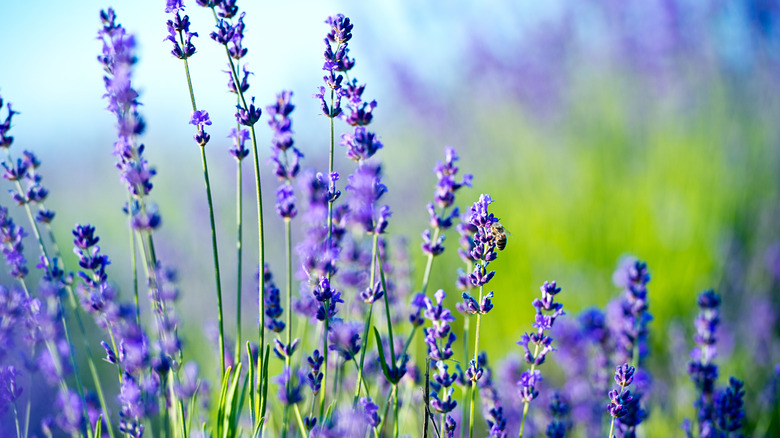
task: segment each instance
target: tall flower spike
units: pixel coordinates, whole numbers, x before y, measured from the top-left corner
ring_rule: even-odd
[[[554,281],[550,282],[546,281],[540,288],[542,295],[541,299],[534,299],[533,306],[536,310],[535,320],[532,325],[537,331],[523,334],[517,344],[523,347],[525,360],[530,366],[529,370],[523,373],[518,384],[520,388],[520,398],[526,406],[523,411],[523,416],[521,426],[521,434],[524,427],[528,404],[538,396],[537,384],[542,378],[537,367],[545,362],[546,356],[549,352],[554,351],[552,344],[553,339],[546,334],[551,330],[557,317],[563,314],[562,305],[554,301],[555,297],[561,290]],[[486,210],[481,213],[482,217],[487,217]],[[528,344],[534,344],[533,352]]]
[[[699,295],[697,301],[700,311],[695,321],[696,332],[693,339],[697,345],[691,352],[691,360],[688,365],[688,372],[698,391],[698,398],[694,403],[697,413],[699,429],[699,434],[705,434],[714,429],[715,415],[714,394],[716,382],[718,378],[718,366],[713,361],[716,356],[716,332],[720,321],[719,316],[720,296],[712,290],[706,290]]]

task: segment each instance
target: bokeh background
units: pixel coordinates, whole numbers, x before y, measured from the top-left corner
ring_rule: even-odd
[[[253,94],[262,105],[270,104],[278,90],[294,91],[296,144],[306,155],[303,166],[326,169],[328,125],[312,95],[321,81],[323,19],[336,11],[350,16],[355,24],[350,54],[357,59],[355,77],[368,84],[366,94],[379,102],[372,128],[382,137],[388,202],[394,212],[390,233],[408,238],[414,283],[419,285],[424,259],[419,247],[436,178],[430,170],[449,144],[461,154],[461,172],[474,173],[474,187],[459,192],[458,203],[467,207],[483,192],[494,197],[493,211],[512,234],[496,265],[494,311],[483,320],[483,344],[495,360],[520,349],[513,342],[531,326],[531,301],[543,281],[556,279],[565,290],[561,298],[570,316],[589,306],[602,306],[619,292],[610,279],[620,257],[629,253],[647,261],[651,271],[650,295],[652,360],[662,399],[679,397],[670,387],[691,385],[683,372],[691,344],[696,293],[712,287],[724,297],[720,373],[747,379],[749,432],[780,425],[767,422],[760,394],[780,359],[778,286],[780,271],[780,2],[768,0],[493,1],[475,2],[244,2]],[[163,1],[66,2],[32,1],[0,4],[0,95],[22,114],[14,119],[15,148],[34,150],[43,163],[44,184],[51,190],[47,205],[58,213],[54,226],[59,242],[69,242],[71,224],[89,222],[98,227],[103,251],[111,256],[110,278],[130,292],[128,236],[122,208],[124,195],[110,156],[114,135],[112,115],[104,110],[102,72],[97,62],[99,10],[112,5],[125,27],[136,35],[139,46],[134,84],[141,92],[148,160],[158,169],[153,196],[164,218],[158,237],[161,258],[179,267],[186,352],[216,364],[202,327],[215,320],[208,221],[197,147],[193,141],[183,65],[168,52]],[[221,49],[207,37],[214,18],[194,4],[187,9],[199,37],[191,66],[198,105],[214,119],[207,149],[212,168],[223,266],[234,266],[234,166],[226,136],[234,121]],[[680,435],[679,422],[693,410],[688,401],[652,413],[647,437]],[[448,235],[448,251],[435,262],[432,286],[455,294],[454,272],[461,264],[454,251],[458,236]],[[282,268],[282,233],[269,231],[269,260]],[[248,331],[253,319],[255,298],[247,295],[244,308]],[[244,248],[248,265],[257,249],[250,233]],[[266,200],[272,200],[273,177],[265,166]],[[349,173],[350,165],[338,149],[337,168]],[[282,221],[269,214],[267,229],[282,230]],[[245,208],[245,222],[252,231],[253,208]],[[271,134],[261,123],[261,144],[267,145]],[[234,284],[234,273],[224,268],[224,284]],[[244,193],[254,193],[250,177]]]

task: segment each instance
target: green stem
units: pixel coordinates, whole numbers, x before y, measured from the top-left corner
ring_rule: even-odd
[[[474,414],[474,409],[476,394],[476,380],[472,380],[471,389],[471,397],[469,413],[469,437],[473,438]],[[477,313],[475,336],[475,344],[473,358],[474,364],[476,365],[479,352],[479,342],[481,319],[481,313]],[[479,297],[478,303],[482,303],[483,290],[483,286],[480,286]]]
[[[205,145],[200,146],[203,172],[208,204],[211,233],[212,250],[213,254],[218,311],[219,341],[220,361],[221,367],[220,369],[221,377],[224,377],[225,369],[225,354],[224,331],[223,310],[221,284],[215,221],[213,203],[206,156],[205,151]],[[183,58],[184,66],[191,103],[193,111],[197,111],[197,107],[187,58]],[[184,44],[183,32],[179,30],[179,36],[182,44]],[[202,133],[203,131],[202,127],[198,127],[198,131]],[[240,339],[237,339],[237,344],[240,345]]]
[[[616,417],[612,415],[612,419],[610,424],[610,428],[608,436],[608,438],[612,438],[614,430],[615,421]],[[621,388],[620,393],[618,397],[620,397],[625,389],[625,387],[621,386]]]
[[[365,356],[368,344],[368,338],[370,335],[369,329],[371,324],[372,315],[374,300],[369,305],[369,310],[365,322],[364,329],[360,354],[360,360],[358,368],[358,378],[355,395],[353,401],[353,409],[357,406],[360,391],[361,383],[363,380],[363,369]],[[378,239],[378,234],[374,234],[373,238],[371,264],[369,285],[370,289],[374,287],[377,255]]]
[[[237,229],[237,270],[236,325],[236,360],[239,360],[242,341],[241,314],[242,300],[242,222],[243,211],[242,202],[242,171],[241,160],[237,160],[237,192],[236,207]]]
[[[527,413],[529,409],[529,402],[525,401],[524,404],[523,413],[519,435],[519,438],[522,438],[523,434],[525,421]],[[534,353],[533,355],[534,359],[537,357],[539,350],[539,344],[535,344]],[[531,376],[533,376],[536,366],[535,362],[531,365],[530,372]],[[611,438],[611,432],[610,435]]]
[[[320,401],[319,420],[320,424],[323,424],[324,418],[325,394],[327,386],[328,351],[327,346],[327,337],[329,322],[329,318],[328,316],[330,300],[325,302],[325,318],[323,324],[323,358],[324,360],[322,389],[320,392]]]
[[[17,409],[15,400],[11,403],[12,405],[13,413],[15,422],[16,432],[17,438],[21,438],[22,437],[21,432]]]
[[[434,257],[434,254],[428,254],[428,258],[425,269],[421,289],[421,293],[425,294],[429,283],[432,266]],[[437,227],[434,231],[433,237],[431,241],[435,243],[438,239],[441,230]]]
[[[225,370],[225,351],[224,334],[223,311],[220,271],[218,255],[218,247],[216,233],[216,229],[212,197],[205,151],[205,147],[200,146],[205,185],[207,196],[209,210],[209,214],[211,230],[211,237],[215,276],[218,311],[219,341],[221,370],[221,375],[224,376]],[[240,356],[235,359],[240,361]]]
[[[382,264],[381,257],[377,256],[377,261],[379,268],[380,278],[384,295],[385,307],[389,341],[389,348],[394,371],[397,369],[393,335],[389,300],[383,268]]]
[[[399,423],[398,412],[399,404],[398,391],[398,387],[397,383],[393,383],[393,396],[394,400],[393,413],[394,423],[393,434],[394,438],[398,438],[399,434]],[[392,346],[391,349],[392,352]]]
[[[364,389],[366,396],[368,397],[370,396],[370,392],[367,381],[364,378],[362,381],[362,385]],[[356,371],[360,369],[356,360],[354,356],[353,355],[352,360],[356,367]],[[358,390],[358,394],[359,396],[359,392]]]
[[[463,363],[466,364],[468,363],[468,340],[470,321],[470,317],[466,316],[464,319],[463,352],[464,357],[463,359]],[[466,401],[468,396],[464,386],[463,395],[461,401],[462,409],[462,413],[461,418],[466,418]],[[460,427],[460,434],[461,438],[465,435],[465,427]]]

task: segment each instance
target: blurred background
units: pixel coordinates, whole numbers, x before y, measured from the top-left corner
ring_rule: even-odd
[[[320,84],[325,17],[337,11],[351,17],[355,25],[349,53],[358,61],[352,76],[368,84],[365,95],[378,101],[372,126],[386,147],[380,152],[389,190],[386,201],[394,212],[389,232],[408,238],[414,284],[418,286],[425,262],[419,246],[436,180],[431,170],[447,144],[459,151],[461,172],[474,174],[474,188],[459,191],[457,203],[466,208],[485,192],[494,198],[493,211],[512,235],[496,263],[494,310],[483,320],[484,346],[496,360],[521,349],[512,344],[531,326],[532,302],[544,280],[557,280],[564,290],[560,298],[571,317],[589,306],[602,306],[621,291],[610,280],[620,257],[629,254],[647,261],[650,268],[651,360],[660,389],[658,399],[675,397],[674,385],[693,386],[683,372],[692,340],[696,294],[711,287],[724,297],[720,376],[736,375],[747,380],[748,433],[763,425],[761,393],[780,357],[778,313],[780,267],[780,2],[769,0],[595,0],[447,2],[244,2],[251,89],[259,104],[268,106],[281,89],[293,90],[295,143],[305,153],[304,167],[326,170],[329,127],[312,95]],[[215,321],[211,273],[210,245],[198,147],[192,140],[186,83],[182,63],[169,54],[163,1],[117,1],[111,5],[90,0],[77,2],[4,2],[0,7],[0,95],[20,113],[13,121],[14,148],[34,150],[43,163],[40,170],[51,193],[46,205],[57,212],[54,228],[59,242],[69,242],[72,224],[90,222],[98,228],[102,249],[113,261],[108,274],[122,289],[130,285],[127,223],[121,209],[125,195],[113,165],[114,119],[104,108],[102,71],[97,61],[99,9],[114,6],[120,23],[137,36],[139,60],[134,78],[147,124],[145,154],[158,171],[152,196],[160,207],[164,224],[157,235],[160,258],[179,267],[182,298],[180,305],[188,354],[214,361],[211,351],[201,347],[203,321]],[[208,38],[214,19],[190,0],[187,11],[198,37],[191,67],[198,106],[212,114],[210,154],[223,266],[234,266],[234,159],[227,154],[234,102],[227,90],[221,48]],[[274,177],[265,165],[269,261],[283,270],[282,221],[273,214]],[[445,288],[454,302],[457,236],[453,231],[446,242],[448,250],[435,262],[430,290]],[[651,415],[652,436],[679,436],[681,418],[694,412],[687,402]],[[254,235],[246,231],[245,263],[250,266],[257,248]],[[257,299],[247,292],[244,319],[250,328]],[[336,168],[348,174],[352,166],[337,147]],[[256,219],[249,203],[244,211],[248,231]],[[260,144],[269,145],[270,131],[260,123]],[[223,284],[234,285],[234,273],[224,268]],[[254,196],[251,178],[246,178],[245,194]],[[253,273],[247,272],[245,284],[252,285]]]

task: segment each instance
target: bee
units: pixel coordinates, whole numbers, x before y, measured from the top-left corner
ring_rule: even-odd
[[[490,231],[496,242],[496,245],[499,250],[503,251],[507,244],[507,232],[503,226],[498,222],[493,222],[490,227]]]

